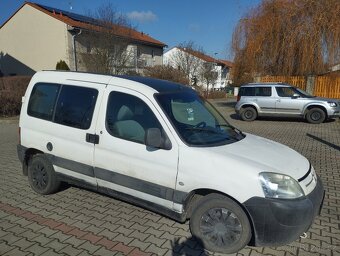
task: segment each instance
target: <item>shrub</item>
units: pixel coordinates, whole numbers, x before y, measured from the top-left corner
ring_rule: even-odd
[[[189,81],[185,74],[181,71],[170,66],[157,65],[157,66],[145,68],[144,75],[150,77],[166,80],[171,81],[182,84],[189,85]]]
[[[68,66],[64,60],[59,60],[61,61],[57,62],[56,66],[56,70],[70,70]]]
[[[11,116],[19,115],[21,107],[21,101],[22,97],[25,93],[27,87],[31,78],[27,76],[17,76],[13,77],[1,77],[0,80],[0,116],[6,117]]]
[[[226,94],[227,95],[225,91],[211,91],[208,93],[208,97],[207,98],[211,99],[215,99],[226,98]]]

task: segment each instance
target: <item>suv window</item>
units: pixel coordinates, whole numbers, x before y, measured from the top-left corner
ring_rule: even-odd
[[[239,92],[239,96],[255,96],[255,87],[241,87]]]
[[[257,87],[241,87],[239,92],[239,96],[270,96],[272,95],[272,91],[271,87],[265,86],[259,86]]]
[[[97,89],[75,86],[63,85],[57,103],[55,115],[54,122],[64,125],[82,129],[87,129],[90,127],[93,113],[98,93]]]
[[[271,96],[272,94],[272,88],[267,86],[268,87],[255,87],[255,96]]]
[[[28,109],[27,111],[28,115],[42,119],[47,120],[52,120],[55,103],[57,98],[60,87],[61,86],[57,84],[37,83],[34,87],[32,91],[28,105]]]
[[[162,128],[156,117],[152,111],[147,105],[147,104],[137,97],[127,94],[119,92],[111,92],[109,96],[106,117],[106,125],[108,132],[112,135],[116,137],[135,142],[144,144],[144,138],[146,130],[150,128],[159,128],[162,132]]]
[[[291,97],[297,92],[291,87],[276,87],[276,89],[278,96],[283,97]]]

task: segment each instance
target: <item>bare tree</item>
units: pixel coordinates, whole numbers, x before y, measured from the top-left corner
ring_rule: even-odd
[[[95,12],[89,12],[88,16],[92,17],[92,21],[89,25],[89,29],[84,31],[80,40],[83,45],[85,45],[84,49],[81,54],[82,61],[87,71],[108,74],[121,74],[126,72],[130,68],[134,66],[134,57],[137,50],[130,46],[131,42],[130,36],[133,30],[126,17],[116,11],[110,2],[98,8]]]
[[[189,84],[189,81],[186,75],[180,70],[176,69],[171,66],[165,65],[159,65],[151,67],[147,67],[144,72],[144,76],[151,77],[166,80],[187,85]]]
[[[330,66],[340,62],[340,0],[281,0],[271,1],[263,0],[260,5],[255,8],[245,15],[239,22],[233,33],[233,37],[232,48],[235,55],[233,71],[234,79],[238,81],[251,80],[253,75],[302,75],[319,74],[327,71]]]
[[[218,74],[215,69],[215,63],[207,62],[205,64],[204,62],[201,72],[201,78],[203,82],[206,86],[206,97],[209,93],[210,88],[210,85],[213,85],[217,79],[218,75]]]
[[[200,74],[201,64],[202,66],[202,60],[196,57],[193,53],[202,53],[203,49],[200,47],[196,46],[196,44],[192,41],[188,41],[190,42],[185,42],[178,45],[178,51],[171,56],[170,61],[174,67],[175,67],[182,71],[187,77],[189,81],[193,79],[194,78],[198,78]]]

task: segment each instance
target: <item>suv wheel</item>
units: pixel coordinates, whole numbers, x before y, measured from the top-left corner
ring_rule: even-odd
[[[251,238],[251,227],[247,216],[239,205],[227,197],[217,194],[210,194],[201,199],[193,210],[190,222],[190,229],[193,235],[198,241],[202,243],[205,248],[213,252],[228,253],[234,253],[245,247],[249,242]]]
[[[254,121],[257,117],[257,111],[252,107],[244,107],[246,108],[242,108],[240,112],[241,119],[244,121]]]
[[[59,188],[60,182],[57,178],[52,163],[43,155],[39,154],[33,156],[29,162],[28,167],[28,180],[31,187],[37,193],[45,195],[50,194],[54,192]]]
[[[306,118],[308,122],[314,124],[318,124],[324,122],[326,118],[326,114],[325,113],[322,109],[318,108],[313,108],[309,110],[306,115]]]

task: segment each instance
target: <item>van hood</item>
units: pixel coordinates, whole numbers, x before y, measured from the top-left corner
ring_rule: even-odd
[[[308,172],[310,165],[309,161],[303,156],[289,147],[273,141],[257,136],[251,134],[245,133],[245,138],[237,142],[222,146],[210,148],[214,153],[223,155],[225,157],[231,158],[234,160],[242,161],[242,163],[254,167],[253,169],[259,172],[273,172],[288,175],[297,180],[302,177]]]

